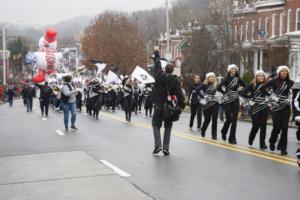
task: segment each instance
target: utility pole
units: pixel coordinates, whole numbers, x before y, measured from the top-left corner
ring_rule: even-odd
[[[170,1],[166,0],[166,35],[167,33],[166,38],[167,36],[166,40],[167,44],[166,51],[166,59],[170,60],[171,59],[170,44],[170,31],[169,16],[169,2]]]

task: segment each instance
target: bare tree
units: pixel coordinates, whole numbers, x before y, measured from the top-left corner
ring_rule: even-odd
[[[115,65],[120,73],[125,74],[130,74],[137,65],[145,67],[147,61],[145,44],[143,36],[138,30],[135,24],[131,22],[125,14],[117,12],[105,12],[97,17],[93,23],[93,24],[86,28],[82,42],[82,49],[85,56],[84,64],[85,64],[89,67],[93,66],[91,62],[92,59],[105,61],[110,65]]]

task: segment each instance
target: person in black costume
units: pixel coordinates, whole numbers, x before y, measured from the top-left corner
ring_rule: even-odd
[[[247,99],[252,99],[253,103],[253,105],[251,105],[251,110],[252,126],[249,137],[248,142],[251,147],[252,145],[257,133],[260,129],[260,147],[262,150],[268,148],[265,142],[266,134],[267,122],[269,113],[269,109],[268,105],[266,101],[266,94],[262,92],[260,88],[261,88],[264,83],[266,82],[266,78],[265,74],[262,70],[258,70],[255,75],[255,79],[247,86],[244,89],[241,93],[241,96]]]
[[[133,110],[135,113],[137,115],[139,103],[139,91],[138,82],[136,81],[134,81],[133,88]]]
[[[153,88],[153,84],[146,84],[146,85],[143,92],[144,93],[143,95],[145,99],[145,103],[144,105],[146,118],[148,115],[149,112],[149,116],[152,117],[153,104],[152,93]]]
[[[154,137],[154,146],[153,155],[158,155],[162,151],[165,156],[167,156],[170,154],[169,151],[170,139],[173,121],[164,118],[165,107],[168,102],[172,97],[176,99],[177,105],[183,109],[184,107],[184,96],[182,91],[180,82],[177,77],[173,76],[172,74],[174,70],[174,64],[169,64],[165,67],[165,71],[163,71],[160,59],[158,48],[155,48],[154,56],[154,73],[153,73],[155,81],[152,95],[155,106],[154,113],[152,120],[152,124]],[[161,133],[160,131],[163,121],[165,129],[164,132],[163,145],[161,139]]]
[[[221,131],[223,140],[226,141],[227,137],[227,133],[230,126],[231,126],[228,142],[231,144],[237,144],[236,135],[236,131],[238,114],[240,105],[239,104],[239,94],[238,90],[240,86],[246,87],[244,86],[247,85],[243,82],[239,76],[237,66],[233,64],[234,65],[229,65],[227,70],[228,74],[226,78],[218,85],[218,90],[224,94],[226,98],[225,102],[224,103],[224,108],[226,119],[226,120]]]
[[[268,82],[261,87],[261,90],[265,93],[267,88],[274,92],[278,99],[275,106],[273,106],[272,111],[273,129],[271,133],[271,136],[269,140],[270,146],[270,150],[274,152],[276,142],[280,133],[280,139],[277,146],[277,150],[280,150],[282,155],[288,155],[287,149],[288,137],[288,127],[290,116],[290,111],[291,103],[289,99],[290,94],[290,90],[294,83],[289,77],[289,68],[286,66],[280,66],[277,70],[277,77]]]
[[[139,93],[138,100],[138,109],[139,113],[141,113],[142,105],[144,101],[145,97],[143,91],[143,89],[142,84],[139,84],[138,87],[139,88],[138,93]]]
[[[189,126],[191,130],[193,127],[194,119],[197,114],[197,129],[200,130],[202,122],[202,106],[199,101],[200,97],[200,87],[201,83],[200,80],[200,76],[196,75],[194,78],[194,84],[191,88],[190,91],[190,95],[189,102],[191,110],[190,121]]]
[[[50,98],[53,93],[53,92],[52,88],[48,85],[48,82],[45,82],[45,85],[41,85],[37,84],[36,85],[40,90],[40,96],[39,100],[40,102],[40,106],[42,117],[44,114],[45,112],[45,116],[48,117],[48,113],[50,101]]]
[[[92,115],[97,121],[99,118],[99,113],[101,109],[102,105],[102,99],[103,89],[101,85],[100,84],[99,80],[93,80],[90,84],[89,97],[90,109],[89,114]]]
[[[214,98],[214,94],[215,95],[217,90],[216,83],[216,77],[215,73],[211,72],[206,74],[206,78],[203,84],[199,88],[202,99],[203,98],[210,96],[211,97],[213,97],[203,105],[204,122],[201,129],[201,136],[205,138],[205,133],[210,122],[212,121],[211,132],[213,141],[217,139],[217,126],[218,114],[219,106]]]
[[[127,122],[131,122],[131,117],[133,106],[133,84],[130,77],[128,77],[123,80],[123,91],[124,95],[123,104],[123,108],[125,112],[126,120]]]
[[[76,96],[76,100],[77,108],[81,113],[82,109],[82,92],[81,91],[77,91]]]

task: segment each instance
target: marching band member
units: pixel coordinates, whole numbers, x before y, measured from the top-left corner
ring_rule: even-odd
[[[269,109],[268,104],[266,101],[266,95],[261,90],[262,85],[266,82],[266,78],[265,74],[262,70],[258,70],[255,75],[255,79],[246,87],[244,89],[241,94],[241,96],[247,99],[252,99],[254,104],[251,107],[252,129],[251,129],[248,141],[249,145],[252,146],[257,133],[260,128],[260,148],[263,149],[267,149],[267,146],[265,142],[266,134],[267,122],[269,113]]]
[[[226,120],[221,131],[223,140],[226,141],[227,137],[227,133],[230,126],[231,126],[230,133],[228,141],[231,144],[237,144],[236,137],[236,131],[237,121],[239,109],[239,95],[238,88],[241,86],[245,87],[243,86],[247,85],[240,79],[237,66],[233,64],[234,65],[229,65],[227,70],[228,74],[226,78],[218,85],[218,90],[222,92],[225,96],[227,98],[224,104],[224,108],[225,112]]]
[[[201,129],[201,136],[205,138],[205,133],[210,122],[211,120],[212,122],[212,127],[211,125],[212,130],[211,132],[213,141],[217,139],[217,123],[219,106],[215,100],[211,99],[204,105],[203,105],[204,122]],[[206,78],[202,85],[199,88],[201,96],[205,98],[205,96],[203,95],[211,96],[215,95],[217,90],[216,85],[216,77],[215,73],[211,72],[206,74]]]
[[[136,115],[137,115],[138,108],[139,98],[139,90],[138,81],[136,81],[138,80],[134,81],[133,90],[133,109]]]
[[[144,106],[145,110],[145,114],[147,118],[148,115],[148,110],[149,112],[149,116],[152,117],[153,104],[152,93],[153,88],[153,84],[146,84],[144,89],[143,94],[145,98],[145,104]]]
[[[194,119],[197,114],[197,129],[200,130],[202,122],[202,106],[199,101],[200,95],[200,87],[201,83],[200,80],[200,76],[196,75],[194,78],[194,85],[191,87],[190,92],[191,90],[189,101],[190,106],[191,110],[190,121],[189,126],[191,130],[193,127]]]
[[[81,113],[82,110],[82,95],[83,97],[81,90],[78,90],[76,94],[76,98],[77,108]]]
[[[124,103],[123,107],[125,112],[126,120],[127,122],[131,122],[131,118],[133,103],[133,87],[132,82],[130,77],[128,77],[123,80],[124,99]]]
[[[92,81],[91,82],[91,86],[89,93],[89,99],[91,108],[90,114],[92,110],[93,112],[93,117],[97,119],[98,121],[99,117],[99,113],[101,109],[102,105],[102,97],[103,91],[101,86],[99,80],[94,80]]]
[[[286,66],[280,66],[277,70],[277,77],[271,80],[262,86],[261,89],[263,92],[267,89],[272,89],[278,99],[277,103],[272,109],[273,131],[272,129],[270,140],[269,138],[270,146],[270,150],[273,151],[275,150],[275,143],[277,142],[278,136],[281,131],[280,139],[276,150],[280,150],[282,155],[287,155],[287,149],[288,137],[287,139],[288,131],[288,127],[290,115],[290,108],[291,104],[289,99],[290,91],[294,83],[289,76],[289,68]]]
[[[138,91],[139,94],[138,99],[138,109],[139,113],[141,113],[142,105],[144,101],[145,98],[143,90],[144,89],[144,85],[140,83],[138,85],[139,90]]]

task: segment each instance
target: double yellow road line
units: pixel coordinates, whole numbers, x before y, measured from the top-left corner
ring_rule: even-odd
[[[172,130],[172,134],[175,136],[188,140],[190,140],[214,146],[225,149],[242,153],[253,156],[258,157],[269,160],[279,163],[284,164],[295,167],[298,167],[297,160],[293,158],[287,156],[283,156],[263,151],[256,149],[236,145],[232,145],[222,141],[218,141],[200,137],[179,131],[175,130]],[[101,115],[107,118],[118,121],[122,122],[126,122],[125,120],[112,114],[104,113],[102,111]],[[148,129],[152,129],[152,126],[146,123],[134,121],[129,124],[133,124],[132,125]]]

